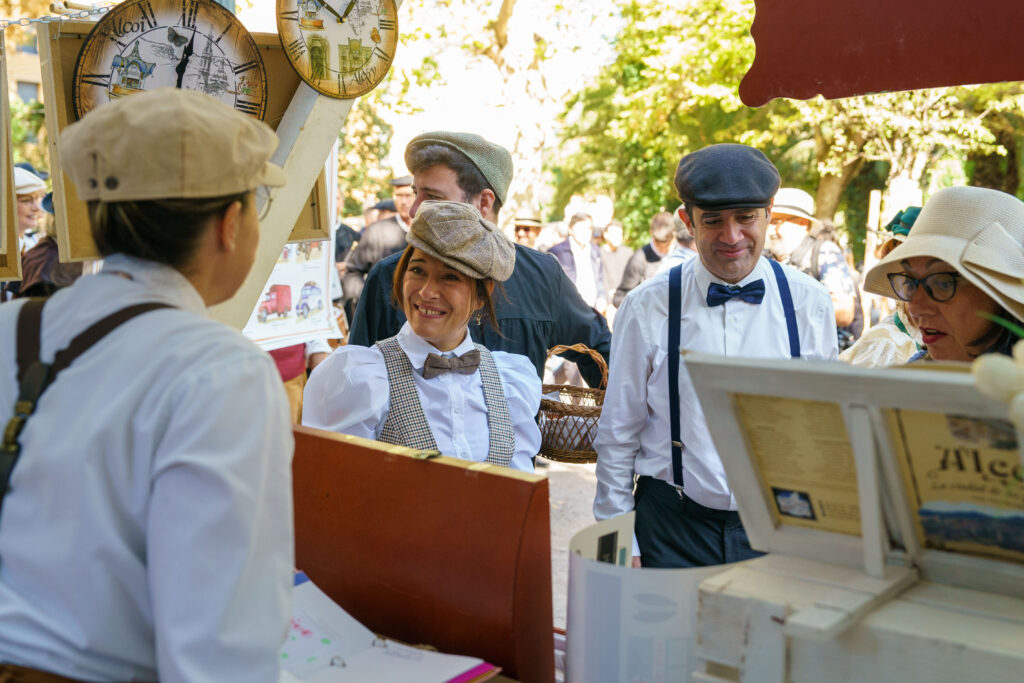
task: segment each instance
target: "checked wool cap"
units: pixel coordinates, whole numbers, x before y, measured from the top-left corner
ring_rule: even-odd
[[[425,201],[420,206],[406,236],[407,241],[410,245],[439,260],[458,271],[475,279],[491,279],[497,281],[505,281],[511,276],[515,263],[515,247],[491,222],[482,218],[478,210],[471,205],[457,202],[443,201]]]
[[[513,163],[511,155],[505,148],[490,142],[476,134],[445,131],[434,131],[421,134],[412,139],[406,148],[405,157],[406,165],[410,163],[410,153],[421,147],[436,144],[450,147],[460,152],[470,159],[487,181],[503,206],[506,202],[507,193],[513,177]]]

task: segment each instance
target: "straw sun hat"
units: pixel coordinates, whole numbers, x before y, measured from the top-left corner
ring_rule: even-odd
[[[1007,193],[979,187],[955,187],[941,190],[932,196],[921,211],[905,241],[867,272],[864,287],[865,291],[895,298],[887,275],[905,270],[901,262],[909,258],[923,256],[939,259],[949,264],[965,279],[975,285],[1018,319],[1024,319],[1024,203]]]

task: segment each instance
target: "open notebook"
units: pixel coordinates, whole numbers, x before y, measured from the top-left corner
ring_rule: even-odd
[[[492,678],[501,670],[477,658],[444,654],[410,647],[394,641],[380,638],[352,617],[311,582],[304,573],[298,572],[295,579],[291,628],[280,654],[284,671],[280,683],[337,683],[374,681],[378,683],[415,681],[445,683],[471,683]]]

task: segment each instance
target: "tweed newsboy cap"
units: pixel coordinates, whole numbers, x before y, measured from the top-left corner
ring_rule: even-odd
[[[406,236],[409,244],[464,274],[476,279],[488,278],[497,281],[505,281],[511,276],[515,263],[515,247],[498,229],[495,225],[482,218],[478,210],[472,205],[447,201],[425,201],[420,206]]]
[[[405,151],[405,163],[411,170],[410,154],[421,148],[433,144],[448,146],[464,154],[477,168],[487,181],[498,200],[504,205],[513,174],[513,163],[511,155],[505,148],[490,142],[477,134],[443,131],[434,131],[421,134],[411,140]]]
[[[735,208],[753,208],[768,207],[780,186],[781,180],[779,172],[769,159],[759,150],[740,144],[716,144],[688,154],[680,160],[675,177],[675,185],[680,199],[688,206],[695,206],[704,210],[719,210]]]
[[[268,161],[278,145],[278,138],[272,129],[261,121],[245,115],[211,96],[195,91],[168,87],[131,95],[96,108],[63,130],[59,144],[63,168],[74,183],[81,199],[113,202],[181,198],[209,198],[239,194],[262,186],[283,186],[287,180],[284,170]]]

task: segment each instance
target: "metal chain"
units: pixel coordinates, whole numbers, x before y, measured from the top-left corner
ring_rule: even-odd
[[[0,30],[6,29],[10,26],[28,26],[32,24],[40,24],[57,23],[106,13],[112,9],[113,5],[109,6],[105,6],[58,15],[50,15],[34,18],[6,19],[0,20]]]

